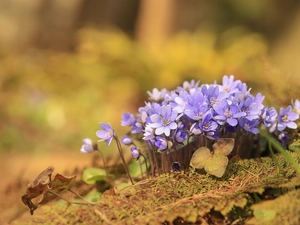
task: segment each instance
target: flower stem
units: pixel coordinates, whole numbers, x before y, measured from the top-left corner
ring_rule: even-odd
[[[107,176],[108,176],[107,167],[107,166],[103,153],[97,148],[96,150],[99,152],[102,158],[104,168],[106,175]]]
[[[123,152],[120,142],[117,136],[115,135],[114,134],[114,138],[116,142],[118,150],[119,150],[119,154],[122,160],[123,165],[128,176],[133,186],[134,183],[131,176],[129,172],[129,170],[126,163]]]

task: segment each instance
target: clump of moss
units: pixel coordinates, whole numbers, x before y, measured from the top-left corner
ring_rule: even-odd
[[[115,188],[104,193],[99,203],[83,206],[43,206],[32,218],[31,222],[20,222],[24,224],[40,223],[49,224],[122,224],[174,224],[179,221],[189,223],[200,223],[205,221],[212,224],[227,223],[244,224],[245,220],[249,224],[261,224],[261,220],[266,224],[297,224],[293,221],[299,219],[300,204],[295,196],[299,194],[300,178],[293,167],[289,165],[281,155],[276,155],[280,167],[279,172],[274,160],[268,157],[230,162],[223,178],[217,178],[211,175],[198,173],[193,171],[172,173],[150,178],[119,190]],[[290,156],[299,164],[300,160],[300,154],[289,152]],[[288,206],[285,210],[280,208]],[[12,224],[20,224],[19,221]],[[273,201],[264,202],[268,199]],[[284,216],[287,210],[286,214],[289,219]]]

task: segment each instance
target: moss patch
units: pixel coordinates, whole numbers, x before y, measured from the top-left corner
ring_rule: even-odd
[[[104,193],[100,202],[94,205],[84,206],[44,206],[37,210],[31,221],[17,221],[12,224],[30,224],[34,223],[51,224],[165,224],[252,224],[299,224],[300,206],[300,193],[298,187],[300,187],[300,177],[281,155],[277,155],[280,166],[280,172],[272,158],[265,157],[257,159],[242,160],[229,163],[228,168],[223,178],[217,178],[212,176],[191,171],[186,172],[172,173],[144,180],[120,190],[112,189]],[[288,153],[300,164],[300,154],[294,153]]]

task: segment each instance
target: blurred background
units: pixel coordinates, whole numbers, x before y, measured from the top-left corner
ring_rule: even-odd
[[[120,137],[127,131],[120,126],[122,113],[127,112],[135,113],[147,98],[146,91],[155,88],[173,89],[184,81],[194,79],[206,83],[220,82],[223,75],[233,75],[252,87],[252,94],[259,92],[266,95],[265,104],[277,107],[289,105],[292,99],[300,98],[300,65],[299,61],[300,49],[300,1],[296,0],[225,0],[221,1],[189,0],[129,0],[125,1],[109,0],[0,0],[0,156],[1,162],[0,169],[5,180],[12,180],[17,174],[24,176],[31,174],[37,175],[40,170],[52,164],[57,168],[62,168],[83,165],[91,160],[91,156],[79,153],[83,138],[90,137],[96,141],[95,133],[99,127],[99,122],[110,122]],[[106,156],[118,158],[114,146],[108,148],[101,142],[100,147]]]

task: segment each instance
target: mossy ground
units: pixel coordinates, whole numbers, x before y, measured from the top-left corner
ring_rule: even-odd
[[[230,162],[223,178],[218,178],[196,171],[187,171],[167,174],[147,179],[122,189],[111,189],[104,193],[98,204],[84,206],[80,205],[61,206],[57,205],[39,207],[29,221],[15,221],[11,224],[121,224],[250,224],[300,224],[300,177],[281,155],[277,156],[280,166],[280,172],[273,159],[268,157]],[[300,154],[290,153],[299,165],[300,159]]]

